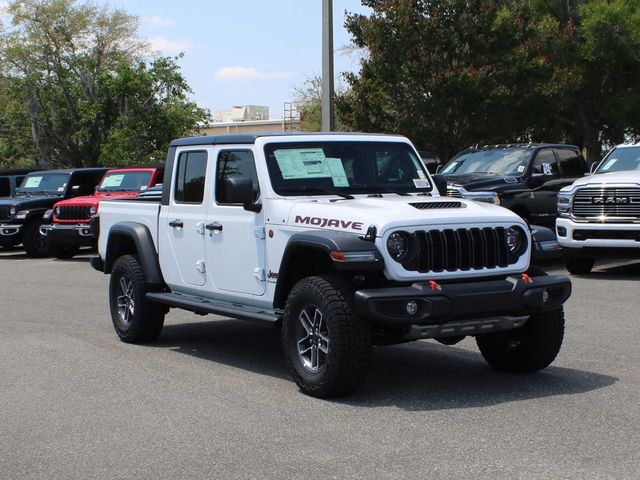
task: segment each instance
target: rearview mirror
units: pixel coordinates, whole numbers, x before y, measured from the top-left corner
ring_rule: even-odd
[[[261,211],[261,205],[254,203],[254,193],[252,180],[248,178],[229,178],[225,180],[225,189],[226,203],[231,204],[241,204],[245,210],[257,213]]]
[[[446,196],[447,194],[447,190],[448,184],[445,176],[440,174],[437,174],[432,176],[435,185],[438,192],[441,196]]]

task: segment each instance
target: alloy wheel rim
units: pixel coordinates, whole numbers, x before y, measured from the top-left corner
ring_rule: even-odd
[[[133,295],[133,285],[130,279],[125,276],[121,276],[119,283],[119,294],[117,297],[118,310],[121,321],[126,325],[130,323],[134,313],[135,305]]]
[[[329,350],[329,333],[327,325],[323,317],[322,312],[316,307],[311,305],[302,309],[298,317],[297,341],[296,343],[298,356],[304,368],[313,373],[317,373],[325,366]]]

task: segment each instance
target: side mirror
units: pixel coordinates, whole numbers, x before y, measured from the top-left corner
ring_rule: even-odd
[[[446,196],[447,194],[447,190],[448,184],[445,176],[440,174],[437,174],[432,176],[436,188],[441,196]]]
[[[225,189],[226,203],[231,204],[241,204],[245,210],[257,213],[261,211],[261,205],[254,203],[254,193],[252,180],[247,178],[229,178],[225,180]]]

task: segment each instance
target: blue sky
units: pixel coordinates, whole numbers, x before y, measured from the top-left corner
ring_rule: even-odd
[[[285,101],[292,100],[294,88],[303,84],[307,77],[321,73],[321,0],[211,0],[207,1],[177,0],[110,0],[109,5],[122,8],[140,18],[140,34],[157,50],[166,55],[175,55],[182,51],[186,55],[180,62],[184,74],[194,92],[194,96],[199,105],[214,111],[241,104],[269,105],[271,117],[281,117]],[[368,12],[357,0],[334,0],[335,72],[358,69],[358,57],[340,50],[351,42],[344,28],[344,12]]]

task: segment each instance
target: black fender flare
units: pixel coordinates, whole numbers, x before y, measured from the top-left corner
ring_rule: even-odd
[[[284,291],[288,283],[289,264],[294,253],[300,248],[319,251],[325,254],[337,270],[346,271],[384,271],[384,259],[377,249],[374,243],[361,237],[349,233],[337,231],[320,230],[318,231],[307,231],[294,234],[289,239],[285,248],[280,264],[274,296],[274,306],[283,305],[286,299]],[[341,262],[334,260],[329,255],[331,251],[354,252],[374,252],[376,261]]]
[[[160,268],[158,258],[152,236],[148,228],[144,225],[139,223],[126,221],[114,224],[109,231],[103,271],[107,274],[111,273],[112,267],[118,256],[113,253],[118,251],[119,244],[125,237],[133,242],[142,266],[146,282],[150,284],[159,286],[164,285],[164,281]]]

